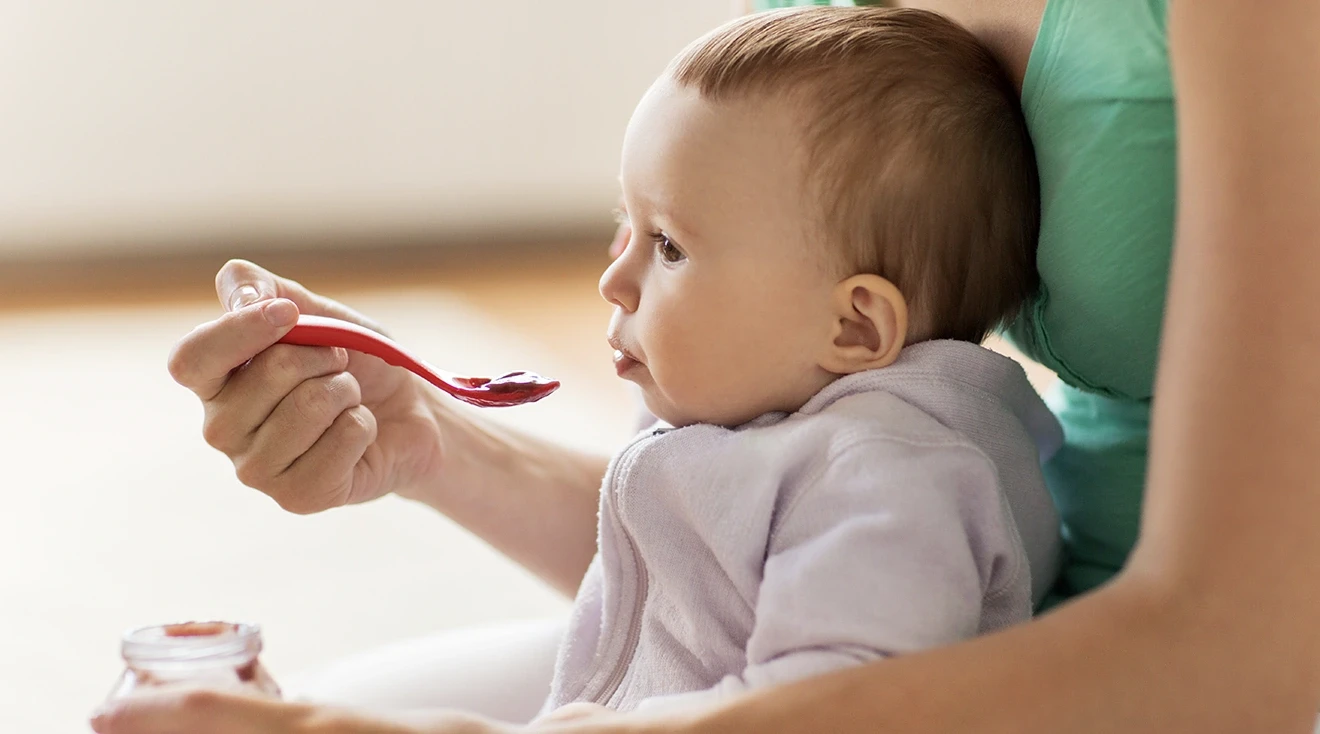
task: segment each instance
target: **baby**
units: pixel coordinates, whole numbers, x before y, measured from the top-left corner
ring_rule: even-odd
[[[612,461],[601,491],[598,552],[579,590],[545,710],[584,700],[619,709],[684,705],[968,638],[1027,620],[1055,573],[1058,525],[1038,464],[1062,439],[1057,425],[1017,364],[978,345],[988,332],[1012,317],[1035,287],[1038,193],[1033,154],[1014,90],[993,59],[967,32],[939,16],[919,11],[825,7],[750,16],[721,27],[684,50],[643,97],[626,131],[620,175],[630,240],[599,282],[602,295],[615,306],[609,332],[619,376],[637,384],[658,423],[632,440]]]

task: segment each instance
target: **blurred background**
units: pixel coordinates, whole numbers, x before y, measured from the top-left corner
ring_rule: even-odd
[[[175,620],[221,618],[260,621],[267,635],[266,664],[283,679],[384,643],[473,624],[561,615],[568,603],[432,510],[395,499],[299,518],[236,482],[229,462],[201,441],[201,405],[164,370],[171,345],[196,324],[218,316],[212,276],[229,257],[247,257],[370,313],[433,362],[471,375],[530,368],[563,380],[562,392],[543,403],[500,413],[501,420],[607,452],[632,431],[633,398],[614,375],[603,333],[610,311],[595,291],[613,224],[619,145],[633,105],[666,63],[687,42],[729,17],[732,3],[712,0],[612,0],[461,2],[442,0],[129,0],[0,0],[0,382],[4,391],[0,444],[5,489],[0,524],[0,733],[78,733],[119,673],[118,636],[127,627]]]
[[[507,0],[477,3],[442,0],[125,0],[0,0],[0,384],[4,395],[0,437],[0,733],[84,733],[87,713],[105,697],[120,670],[118,635],[131,626],[192,619],[259,621],[266,632],[265,663],[283,681],[382,644],[472,625],[563,616],[568,602],[438,514],[395,498],[307,517],[294,517],[235,480],[229,461],[202,442],[200,403],[166,374],[166,357],[177,338],[220,313],[211,281],[225,259],[243,256],[372,315],[402,341],[440,365],[473,375],[528,368],[563,380],[552,400],[496,413],[501,420],[583,447],[609,452],[633,431],[635,399],[613,372],[603,335],[610,311],[595,290],[613,227],[618,151],[633,105],[673,54],[743,4],[724,0]]]

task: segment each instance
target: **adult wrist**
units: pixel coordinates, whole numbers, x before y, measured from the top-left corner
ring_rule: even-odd
[[[481,442],[473,439],[473,416],[416,378],[412,388],[417,391],[416,408],[424,417],[419,435],[415,437],[415,454],[401,470],[404,478],[394,489],[394,493],[403,498],[421,502],[443,512],[455,490],[473,479],[471,475],[475,452],[481,451]]]

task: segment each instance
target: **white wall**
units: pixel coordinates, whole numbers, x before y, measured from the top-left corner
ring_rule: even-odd
[[[491,229],[565,228],[601,220],[614,200],[618,148],[631,108],[652,79],[684,44],[730,16],[728,0],[122,0],[0,0],[0,256],[171,248],[218,236],[338,236],[393,231],[424,231],[440,238]]]

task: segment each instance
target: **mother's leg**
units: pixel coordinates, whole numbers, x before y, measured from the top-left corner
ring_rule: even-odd
[[[404,641],[347,658],[323,670],[299,676],[284,683],[289,697],[361,708],[396,711],[441,708],[463,709],[504,721],[523,723],[529,721],[539,710],[549,692],[556,650],[563,636],[566,619],[552,619],[459,629],[424,638]]]

